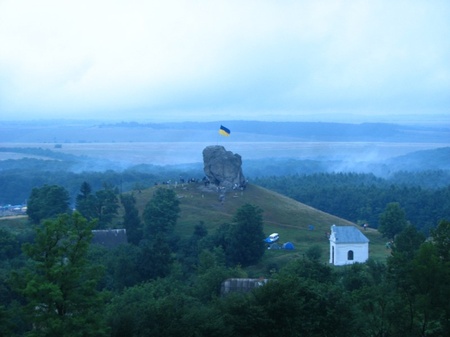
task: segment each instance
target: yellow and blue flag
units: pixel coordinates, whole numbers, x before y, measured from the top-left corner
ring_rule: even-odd
[[[227,128],[221,125],[219,130],[219,134],[223,135],[224,136],[229,136],[230,134],[230,130]]]

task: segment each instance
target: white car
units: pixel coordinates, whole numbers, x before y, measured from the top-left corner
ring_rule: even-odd
[[[279,234],[277,233],[273,233],[267,237],[264,241],[267,243],[273,243],[279,240]]]

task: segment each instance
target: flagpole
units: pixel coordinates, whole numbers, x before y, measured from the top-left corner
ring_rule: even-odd
[[[220,132],[218,131],[217,130],[216,139],[216,145],[218,145],[220,136]]]

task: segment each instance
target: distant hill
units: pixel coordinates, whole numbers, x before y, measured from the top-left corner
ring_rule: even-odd
[[[364,123],[360,124],[340,123],[306,122],[278,122],[244,121],[190,122],[168,123],[145,123],[127,122],[111,124],[79,121],[34,122],[9,122],[0,124],[0,142],[19,142],[23,143],[32,142],[72,143],[95,142],[169,142],[184,141],[199,142],[210,141],[216,137],[219,126],[223,124],[230,129],[234,141],[308,141],[395,142],[424,142],[447,143],[450,138],[450,128],[441,126],[417,126],[382,123]]]
[[[266,235],[276,232],[280,234],[280,242],[292,242],[297,249],[285,258],[302,256],[309,247],[318,244],[322,249],[324,263],[328,261],[329,249],[329,242],[326,235],[330,230],[330,226],[334,224],[339,225],[358,226],[351,222],[313,208],[284,196],[256,185],[249,184],[248,188],[244,191],[232,192],[228,193],[223,204],[219,202],[217,192],[207,192],[203,189],[201,184],[191,183],[184,186],[170,187],[161,184],[165,188],[174,188],[180,200],[181,215],[177,225],[177,233],[182,237],[190,236],[193,232],[195,225],[203,222],[211,234],[221,223],[231,223],[238,208],[247,203],[258,206],[263,210],[264,230]],[[363,233],[371,240],[370,249],[373,258],[384,260],[388,253],[384,245],[384,240],[376,230],[368,229]],[[136,193],[137,206],[141,214],[158,186]],[[280,254],[284,256],[286,252],[270,252],[266,255],[276,254],[272,258],[279,258]]]
[[[389,159],[384,164],[392,171],[403,171],[438,170],[450,170],[450,147],[445,147],[443,148],[434,149],[428,150],[418,151],[404,155]]]
[[[313,160],[285,159],[270,158],[257,160],[250,160],[244,161],[245,172],[249,177],[278,176],[300,174],[343,172],[371,173],[381,177],[390,177],[393,173],[400,172],[444,171],[447,177],[450,173],[450,147],[444,147],[440,148],[412,152],[407,154],[386,159],[377,158],[373,160],[363,161],[357,161],[353,158],[343,158],[340,160],[334,160],[325,158],[321,158]],[[444,179],[441,185],[446,185],[450,182]]]

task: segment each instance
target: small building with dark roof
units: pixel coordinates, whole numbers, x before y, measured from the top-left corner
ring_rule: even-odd
[[[127,240],[126,229],[109,229],[105,230],[92,230],[93,236],[91,243],[96,244],[103,246],[107,248],[114,248],[121,244],[126,244]]]
[[[366,262],[369,256],[369,239],[357,228],[353,226],[340,226],[332,225],[329,239],[330,245],[330,256],[329,263],[337,266],[358,263],[362,263]]]
[[[241,293],[245,293],[250,292],[254,289],[260,287],[264,285],[268,282],[268,279],[262,278],[257,279],[255,278],[230,278],[221,283],[221,295],[223,296],[228,294],[237,292]]]

